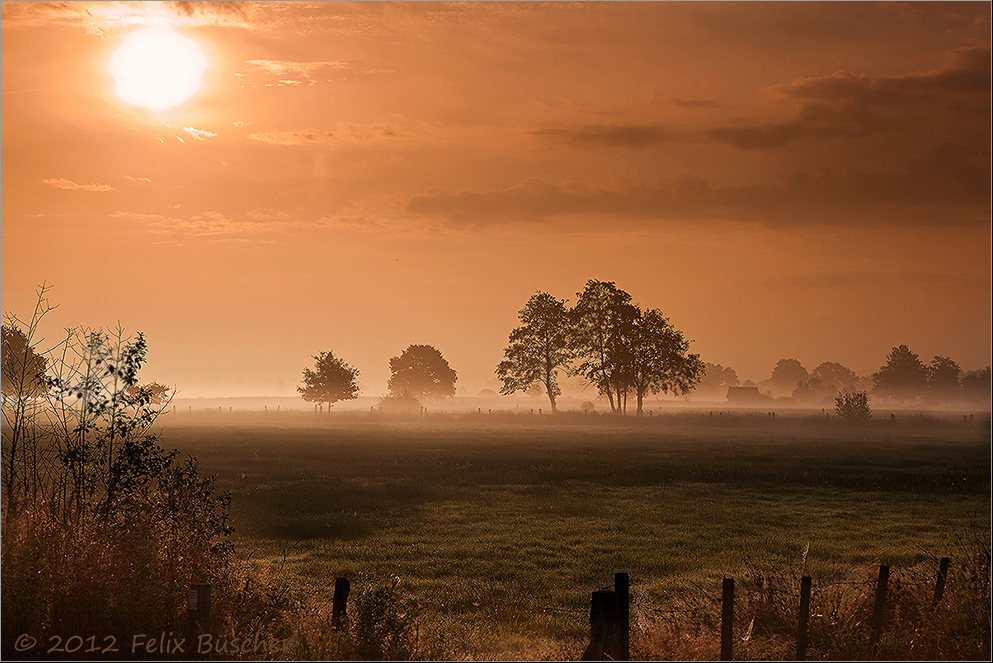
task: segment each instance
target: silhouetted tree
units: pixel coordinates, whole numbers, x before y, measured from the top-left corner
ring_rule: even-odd
[[[809,379],[808,373],[799,361],[795,359],[790,358],[788,359],[781,359],[774,368],[769,381],[778,389],[785,392],[791,392],[801,383]]]
[[[519,311],[519,318],[523,324],[511,332],[509,338],[510,345],[505,349],[505,359],[501,361],[496,370],[497,377],[504,383],[499,392],[505,395],[520,391],[529,391],[534,387],[540,385],[549,399],[552,412],[556,412],[556,397],[562,393],[557,378],[559,370],[567,370],[573,355],[569,348],[569,315],[564,300],[559,300],[544,292],[539,292],[531,296],[524,308]]]
[[[611,282],[604,282],[590,279],[582,292],[578,293],[578,302],[570,312],[572,331],[570,335],[570,348],[581,361],[576,370],[607,396],[613,412],[623,411],[630,383],[632,358],[631,345],[634,323],[638,315],[638,308],[631,303],[631,296]]]
[[[4,396],[12,397],[23,396],[31,397],[40,395],[46,391],[45,377],[46,359],[35,352],[29,344],[25,333],[13,325],[2,324],[2,392]]]
[[[406,392],[416,398],[438,400],[455,395],[456,389],[457,373],[449,365],[439,350],[429,345],[409,345],[401,355],[390,359],[391,377],[388,383],[389,390],[395,394]]]
[[[854,371],[837,362],[823,362],[814,369],[810,374],[811,380],[817,379],[823,389],[838,392],[849,390],[856,390],[860,383],[860,379]]]
[[[838,394],[836,398],[835,412],[842,418],[852,421],[866,421],[871,419],[871,410],[869,404],[868,394],[864,391],[860,392]]]
[[[643,415],[643,398],[648,393],[672,393],[677,396],[687,392],[699,381],[705,367],[698,354],[688,354],[689,341],[684,338],[682,332],[674,328],[659,309],[651,309],[638,316],[634,322],[631,335],[629,379],[636,395],[638,416]]]
[[[341,400],[348,400],[357,398],[359,389],[356,383],[356,378],[359,374],[358,370],[350,366],[340,358],[335,357],[332,351],[327,351],[315,356],[316,364],[316,370],[304,369],[303,374],[304,386],[296,388],[303,398],[307,402],[320,403],[328,402],[329,410],[334,403]]]
[[[985,368],[967,372],[963,377],[961,383],[962,393],[964,397],[974,400],[989,402],[991,395],[991,367],[987,366]]]
[[[953,398],[959,394],[960,388],[960,377],[962,370],[957,363],[947,357],[941,356],[934,356],[927,368],[927,388],[931,396],[940,399]]]
[[[737,386],[741,383],[736,373],[731,367],[725,367],[719,364],[713,364],[709,362],[703,362],[704,369],[697,387],[701,390],[706,389],[720,392],[722,394],[726,393],[728,387]]]
[[[923,394],[927,385],[928,372],[927,368],[916,354],[912,353],[906,345],[901,345],[893,348],[887,356],[887,362],[879,371],[872,374],[873,390],[877,395],[898,400],[910,400]]]

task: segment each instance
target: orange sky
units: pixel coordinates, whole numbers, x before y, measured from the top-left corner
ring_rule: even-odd
[[[837,360],[863,375],[878,369],[891,347],[904,342],[925,359],[942,353],[969,370],[990,364],[990,4],[880,3],[341,4],[337,3],[2,3],[2,199],[2,309],[28,316],[38,284],[52,284],[48,337],[66,326],[123,326],[145,332],[151,347],[145,377],[177,386],[182,396],[291,395],[312,355],[330,349],[359,369],[363,396],[385,393],[389,359],[411,343],[435,344],[459,373],[460,396],[496,387],[494,372],[523,303],[538,289],[573,301],[588,278],[614,281],[644,307],[661,308],[706,361],[732,366],[742,379],[766,380],[778,358],[797,357],[807,368]],[[205,86],[192,100],[158,114],[125,104],[114,96],[107,62],[125,37],[141,26],[165,22],[199,43],[210,61]]]

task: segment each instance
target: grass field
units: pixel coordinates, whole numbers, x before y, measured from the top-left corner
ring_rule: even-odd
[[[819,582],[869,580],[880,562],[897,570],[935,567],[940,556],[956,557],[962,536],[988,536],[990,513],[990,423],[906,417],[854,426],[817,417],[675,415],[641,419],[575,415],[551,417],[464,415],[389,420],[358,413],[323,417],[308,413],[226,414],[222,416],[168,415],[162,419],[164,444],[199,457],[203,470],[219,476],[219,486],[233,493],[232,515],[238,554],[305,594],[330,596],[335,576],[349,576],[354,586],[400,578],[400,593],[420,608],[420,627],[439,644],[435,653],[450,658],[576,658],[588,641],[589,593],[612,583],[615,571],[627,571],[632,577],[636,654],[658,655],[651,641],[652,624],[661,616],[694,613],[698,627],[712,616],[721,578],[794,578],[805,572]],[[700,657],[716,657],[717,643],[698,649]]]

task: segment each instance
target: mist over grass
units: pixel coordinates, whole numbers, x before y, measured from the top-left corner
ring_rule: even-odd
[[[542,417],[509,413],[387,417],[357,412],[320,417],[310,413],[246,413],[220,417],[206,411],[201,415],[164,417],[164,431],[171,444],[199,457],[205,471],[218,474],[219,486],[233,492],[232,515],[237,546],[254,564],[304,592],[329,593],[335,577],[343,575],[360,582],[399,576],[403,593],[425,610],[425,624],[442,631],[448,657],[574,658],[586,643],[589,593],[611,582],[615,571],[629,571],[635,584],[635,599],[648,610],[708,606],[725,575],[741,578],[802,570],[820,582],[866,576],[878,562],[911,569],[948,555],[963,532],[987,531],[990,514],[990,422],[920,416],[850,425],[815,415],[772,419],[764,413],[711,416],[704,412],[637,419],[579,414]]]

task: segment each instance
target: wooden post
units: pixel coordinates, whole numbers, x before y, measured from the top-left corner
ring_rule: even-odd
[[[615,573],[615,592],[618,598],[619,641],[614,660],[621,660],[626,661],[630,660],[630,629],[629,625],[630,617],[629,611],[630,589],[629,573],[621,573]]]
[[[722,595],[721,639],[721,647],[720,660],[733,660],[733,626],[734,604],[734,578],[726,578],[723,580]]]
[[[619,602],[617,592],[610,590],[600,590],[592,593],[590,617],[591,642],[582,655],[581,660],[617,660],[620,636]]]
[[[798,627],[796,646],[797,647],[796,660],[800,661],[804,661],[806,656],[806,652],[809,642],[808,637],[811,588],[811,578],[808,576],[803,576],[801,582],[800,601]]]
[[[335,580],[334,594],[332,600],[332,615],[331,626],[332,630],[342,630],[345,626],[345,621],[347,617],[347,600],[350,589],[350,583],[348,578],[340,577]]]
[[[874,608],[872,618],[872,644],[878,643],[881,633],[885,608],[889,570],[889,565],[880,565],[876,591]]]
[[[196,642],[199,635],[211,633],[211,584],[194,584],[189,587],[187,597],[187,612],[188,616],[187,629],[187,637],[189,642]]]
[[[935,608],[942,598],[945,586],[950,560],[948,557],[943,557],[940,561],[939,571],[937,578],[933,603]]]

